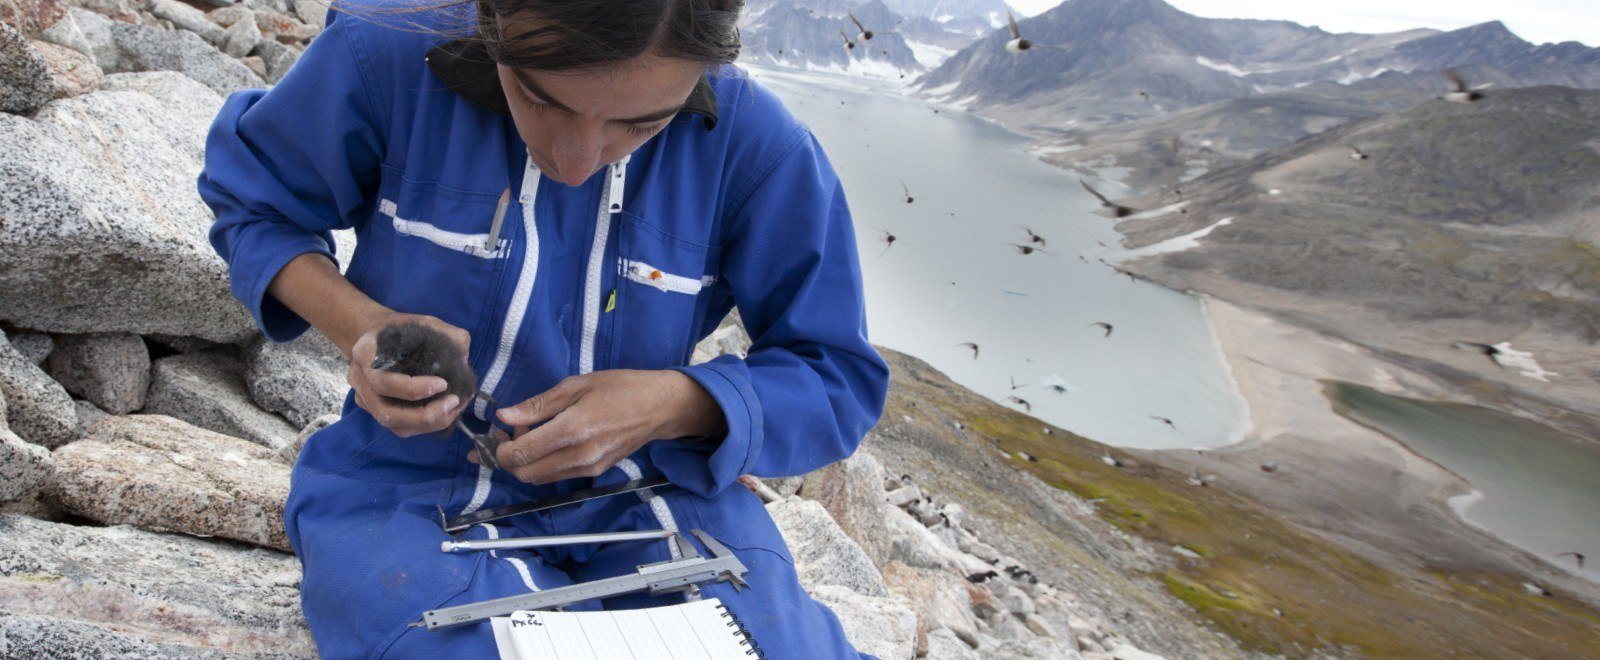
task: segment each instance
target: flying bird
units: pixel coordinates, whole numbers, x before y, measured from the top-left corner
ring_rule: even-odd
[[[1347,146],[1351,151],[1350,157],[1354,160],[1358,161],[1362,161],[1369,158],[1368,154],[1367,154],[1353,144],[1347,144]]]
[[[1052,384],[1048,386],[1049,389],[1058,394],[1064,394],[1068,392],[1067,386],[1058,383],[1056,384]]]
[[[378,333],[374,358],[369,367],[374,370],[414,376],[437,376],[446,381],[446,389],[424,399],[409,400],[383,396],[388,404],[410,408],[422,407],[439,398],[453,395],[464,402],[476,396],[495,406],[495,400],[477,387],[478,379],[460,346],[439,330],[412,320],[387,326]],[[476,434],[457,418],[453,424],[475,441],[480,464],[495,470],[498,466],[494,451],[496,444],[488,434]]]
[[[1112,217],[1117,218],[1125,217],[1133,213],[1133,209],[1128,207],[1116,204],[1088,184],[1087,182],[1080,178],[1080,183],[1088,192],[1099,200],[1103,208],[1107,210]]]
[[[1112,334],[1114,325],[1106,322],[1095,322],[1088,325],[1101,328],[1105,331],[1103,337],[1107,338]]]
[[[1025,411],[1031,413],[1031,403],[1026,400],[1016,396],[1011,396],[1006,399],[1007,401],[1023,407]]]
[[[1197,470],[1191,472],[1191,474],[1185,481],[1190,485],[1200,487],[1209,487],[1211,481],[1215,477],[1212,475],[1201,475]]]
[[[1556,557],[1568,556],[1572,556],[1576,563],[1577,569],[1580,571],[1584,570],[1586,557],[1583,553],[1572,551],[1555,554]]]
[[[863,42],[869,41],[875,36],[874,32],[865,28],[862,24],[853,14],[853,12],[847,12],[848,17],[854,24],[858,30],[857,39]]]
[[[1145,90],[1140,90],[1137,92],[1144,102],[1148,104],[1150,100],[1150,96]]]
[[[973,342],[965,342],[957,345],[969,348],[972,351],[974,360],[978,359],[979,355],[979,345]]]
[[[1450,83],[1450,91],[1443,96],[1444,100],[1460,103],[1468,103],[1483,99],[1483,94],[1479,91],[1482,87],[1468,88],[1464,80],[1456,70],[1452,69],[1442,73]]]
[[[1047,245],[1046,239],[1032,232],[1031,229],[1025,227],[1024,230],[1027,234],[1030,243],[1035,243],[1041,246]]]
[[[880,256],[887,253],[897,239],[896,235],[884,229],[874,227],[874,229],[881,232],[885,235],[880,240],[884,241],[886,245],[884,252]]]
[[[907,186],[903,180],[900,181],[902,187],[905,194],[905,200],[907,204],[912,204],[914,201],[914,197],[910,194]]]
[[[1148,416],[1152,419],[1158,421],[1167,425],[1176,431],[1176,427],[1173,421],[1169,418],[1157,416]]]
[[[1103,452],[1101,459],[1102,462],[1109,466],[1118,468],[1123,467],[1122,461],[1106,452]]]
[[[1010,377],[1010,390],[1014,391],[1023,387],[1026,387],[1026,384],[1018,385],[1014,378],[1015,377]]]
[[[1019,253],[1025,256],[1030,255],[1036,251],[1041,253],[1050,254],[1048,251],[1029,245],[1010,243],[1010,245],[1016,248]]]
[[[842,29],[839,29],[839,33],[845,42],[845,46],[847,50],[853,50],[856,46],[855,42],[854,42],[845,34]]]

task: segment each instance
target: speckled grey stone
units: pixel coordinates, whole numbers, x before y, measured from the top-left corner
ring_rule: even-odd
[[[35,39],[32,45],[45,63],[51,80],[53,98],[59,99],[85,94],[96,90],[103,78],[103,71],[95,64],[90,56],[72,49]]]
[[[141,408],[149,385],[151,360],[143,340],[137,335],[126,333],[91,333],[78,335],[66,334],[57,336],[57,346],[45,363],[46,372],[70,392],[90,401],[103,410],[114,415],[125,414]]]
[[[841,585],[826,584],[807,588],[814,599],[827,606],[836,614],[847,637],[858,651],[884,659],[898,659],[909,660],[915,657],[917,623],[915,613],[894,598],[865,596]]]
[[[60,19],[37,35],[37,39],[77,51],[84,54],[92,56],[92,49],[75,16],[68,12]]]
[[[45,61],[18,30],[7,24],[0,23],[0,111],[11,113],[31,113],[50,101],[53,87]]]
[[[246,89],[265,87],[265,82],[242,64],[225,54],[193,32],[111,22],[108,27],[112,43],[117,50],[113,66],[101,61],[97,52],[97,63],[108,72],[173,71],[181,72],[222,95]],[[213,28],[222,29],[208,22]]]
[[[298,605],[299,570],[292,555],[227,542],[151,532],[125,526],[101,528],[52,523],[15,515],[0,514],[0,608],[11,617],[32,619],[25,622],[0,620],[0,657],[97,658],[153,657],[313,657],[314,649]]]
[[[250,399],[244,383],[244,366],[242,360],[226,351],[213,350],[165,357],[155,361],[151,374],[151,383],[142,413],[168,415],[216,432],[250,441],[280,453],[295,442],[296,428],[282,418],[257,406]]]
[[[156,17],[168,20],[176,27],[195,34],[214,45],[222,45],[226,39],[224,29],[209,19],[206,12],[177,0],[150,0],[147,4],[148,11]]]
[[[272,40],[264,40],[256,46],[255,52],[262,60],[267,70],[266,82],[275,84],[287,73],[302,53],[301,49]],[[341,265],[348,261],[341,259]]]
[[[131,524],[150,529],[177,531],[202,536],[220,536],[288,551],[282,515],[289,484],[289,468],[272,451],[249,442],[208,431],[164,415],[129,415],[104,419],[93,425],[84,439],[55,450],[55,478],[47,490],[49,498],[74,513],[109,524]]]
[[[50,448],[62,445],[79,437],[78,422],[71,398],[65,390],[39,367],[12,347],[2,331],[0,334],[0,389],[7,401],[7,418],[10,429],[24,440]]]
[[[29,332],[18,332],[9,335],[10,344],[20,353],[35,365],[42,365],[54,347],[54,341],[47,333]]]
[[[182,353],[187,353],[217,349],[225,349],[229,345],[197,338],[153,333],[144,337],[166,347]]]
[[[181,74],[159,73],[107,75],[99,92],[52,102],[31,118],[0,114],[0,218],[0,255],[0,309],[16,325],[54,332],[123,332],[186,335],[224,342],[243,341],[256,332],[254,320],[229,292],[227,267],[206,238],[214,217],[194,190],[202,162],[204,137],[221,103],[220,97]]]
[[[799,491],[800,496],[820,503],[849,537],[856,541],[879,568],[887,567],[893,540],[885,515],[890,505],[886,502],[883,488],[884,470],[875,458],[864,452],[857,452],[845,460],[836,462],[807,474]]]
[[[76,398],[73,402],[77,414],[81,437],[94,422],[112,416],[107,413],[88,401]]]
[[[819,503],[798,498],[789,498],[766,506],[791,551],[801,583],[809,589],[819,585],[840,585],[862,595],[880,598],[891,596],[886,583],[866,553],[833,520]]]
[[[6,428],[0,425],[0,502],[10,502],[28,497],[38,492],[48,480],[52,469],[51,455],[48,449],[24,441]]]
[[[322,27],[325,23],[329,3],[322,0],[293,0],[292,7],[293,13],[302,22],[308,25]]]
[[[223,51],[230,56],[238,58],[246,56],[262,41],[263,37],[253,13],[246,12],[241,19],[233,23],[225,32],[225,39],[222,46]]]
[[[279,455],[287,462],[291,464],[296,462],[299,454],[312,435],[341,419],[341,415],[334,413],[317,418],[303,428],[295,438],[293,442],[279,450]]]
[[[309,330],[301,337],[289,343],[278,343],[259,337],[246,351],[246,380],[252,399],[263,408],[281,414],[294,424],[303,427],[323,415],[339,412],[349,389],[347,378],[348,363],[333,343],[314,330]]]

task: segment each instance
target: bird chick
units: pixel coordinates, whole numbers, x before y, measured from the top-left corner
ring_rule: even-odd
[[[446,389],[424,399],[408,400],[385,396],[385,403],[403,407],[420,407],[440,398],[453,395],[463,402],[476,396],[493,405],[494,399],[477,388],[478,380],[459,345],[437,329],[412,321],[407,321],[387,326],[380,331],[377,338],[374,358],[369,367],[375,370],[398,373],[410,376],[437,376],[446,381]],[[474,433],[457,418],[453,423],[476,442],[480,464],[492,467],[498,467],[489,436]]]

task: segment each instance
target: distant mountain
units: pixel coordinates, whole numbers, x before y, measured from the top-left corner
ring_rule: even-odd
[[[1336,34],[1288,22],[1200,18],[1178,10],[1159,0],[1071,0],[1019,25],[1025,37],[1045,46],[1016,55],[1002,48],[1009,35],[997,30],[963,49],[918,81],[925,92],[999,118],[1018,128],[1043,132],[1075,126],[1113,123],[1168,113],[1210,103],[1322,85],[1333,95],[1353,93],[1408,93],[1416,100],[1443,92],[1442,68],[1475,66],[1479,81],[1509,88],[1543,83],[1600,88],[1600,50],[1573,43],[1533,46],[1496,22],[1445,32],[1418,30],[1382,35]]]
[[[1005,24],[1005,17],[1009,7],[1003,0],[885,0],[888,7],[897,14],[910,17],[923,17],[941,23],[977,18],[982,19],[993,27],[999,27]]]
[[[1408,109],[1360,119],[1182,185],[1183,214],[1169,209],[1180,197],[1170,191],[1125,201],[1139,209],[1168,208],[1120,223],[1131,245],[1142,245],[1198,230],[1228,217],[1191,249],[1133,262],[1133,268],[1169,285],[1272,309],[1309,325],[1408,355],[1454,357],[1453,338],[1491,343],[1515,336],[1541,337],[1543,354],[1560,355],[1573,374],[1554,387],[1593,388],[1583,374],[1600,372],[1600,354],[1591,350],[1600,340],[1600,170],[1600,91],[1545,86],[1492,92],[1475,104],[1429,101]],[[1365,161],[1352,158],[1351,144],[1370,156]]]
[[[908,16],[896,12],[883,0],[844,2],[837,0],[803,0],[796,2],[762,0],[748,4],[741,27],[743,46],[742,61],[759,64],[837,71],[893,79],[909,79],[942,61],[993,27],[985,11],[1005,11],[1004,3],[974,0],[952,3],[917,1],[909,5],[926,5],[927,14]],[[861,38],[861,31],[850,18],[851,14],[874,34],[870,40]],[[961,11],[961,15],[934,12]]]

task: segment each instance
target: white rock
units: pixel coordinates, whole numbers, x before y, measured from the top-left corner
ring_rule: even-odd
[[[225,53],[236,58],[241,58],[247,55],[262,41],[263,37],[253,13],[246,13],[242,18],[234,23],[226,30],[224,42],[222,48]]]
[[[928,632],[928,653],[926,657],[932,660],[980,660],[980,656],[976,653],[964,642],[948,629],[938,629]]]
[[[977,621],[973,612],[969,587],[963,578],[945,570],[915,568],[897,561],[889,563],[883,576],[891,592],[921,616],[930,629],[939,628],[947,629],[960,639],[974,640],[977,629]]]
[[[886,521],[886,514],[891,508],[884,503],[882,485],[884,470],[875,458],[858,450],[853,456],[814,471],[806,476],[799,492],[802,497],[821,503],[844,532],[859,544],[876,566],[882,567],[888,564],[892,540]]]
[[[296,462],[299,454],[309,439],[317,432],[342,419],[339,414],[328,414],[314,420],[302,429],[291,444],[286,446],[279,450],[279,456],[292,465]]]
[[[916,640],[916,615],[893,598],[865,596],[841,585],[825,584],[811,590],[813,597],[831,609],[838,617],[846,635],[858,651],[884,659],[909,659],[914,657]]]
[[[321,0],[294,0],[292,8],[294,14],[302,23],[321,28],[325,23],[329,4]]]
[[[901,509],[890,508],[884,513],[890,538],[888,559],[919,568],[948,569],[951,565],[952,557],[959,554],[947,546],[929,530]]]
[[[281,344],[259,336],[245,351],[246,368],[245,377],[251,398],[264,409],[281,414],[295,426],[303,427],[319,417],[339,412],[350,388],[347,381],[348,363],[335,345],[315,329],[308,329],[305,334],[291,342]]]
[[[91,333],[78,335],[59,335],[55,349],[46,361],[45,370],[68,391],[90,401],[110,414],[121,415],[142,408],[149,384],[151,362],[147,348],[140,336],[129,333]]]
[[[819,585],[839,585],[867,596],[886,597],[889,591],[880,573],[865,552],[836,524],[823,507],[815,502],[798,498],[791,498],[766,506],[790,549],[800,581],[810,590]]]
[[[195,34],[214,45],[221,45],[225,38],[225,31],[209,19],[204,11],[177,0],[148,0],[147,6],[150,13],[158,17],[172,22],[174,26],[191,33]]]
[[[217,434],[162,415],[129,415],[104,419],[94,424],[86,438],[55,450],[55,476],[47,491],[49,500],[74,513],[108,524],[132,524],[151,529],[180,531],[200,536],[220,536],[287,551],[289,547],[283,525],[283,507],[288,493],[290,468],[269,450],[238,439]]]
[[[909,484],[894,490],[888,491],[885,495],[886,499],[891,505],[902,508],[908,506],[913,502],[920,500],[922,496],[920,489],[913,484]]]
[[[37,35],[37,39],[92,56],[92,50],[86,37],[75,16],[70,10],[63,18]]]
[[[259,444],[281,455],[295,442],[296,429],[284,419],[257,406],[250,398],[244,383],[244,366],[242,361],[227,352],[214,350],[170,356],[156,360],[151,373],[151,384],[143,413],[168,415],[213,431]]]
[[[222,95],[246,89],[265,87],[265,82],[240,63],[192,32],[133,25],[112,22],[107,27],[115,53],[111,57],[113,66],[101,61],[98,49],[95,60],[107,72],[178,71],[203,84]],[[221,28],[208,21],[206,24],[220,32]]]
[[[298,587],[301,574],[293,555],[220,541],[149,532],[125,526],[97,527],[52,523],[12,514],[0,514],[0,619],[0,656],[11,658],[139,658],[312,657],[315,650],[301,612]]]
[[[38,366],[11,346],[4,333],[0,331],[0,394],[6,399],[8,425],[12,432],[29,442],[51,448],[67,443],[79,437],[78,422],[72,400],[64,388],[52,379]]]
[[[1139,649],[1128,643],[1124,643],[1111,650],[1112,656],[1117,660],[1165,660],[1163,656],[1147,652]]]
[[[992,565],[1000,561],[1001,556],[998,550],[986,543],[974,539],[965,544],[958,545],[959,549],[974,556],[983,561]]]
[[[15,324],[56,332],[128,332],[195,336],[222,342],[242,341],[255,333],[255,322],[229,292],[227,268],[206,237],[214,217],[195,192],[205,134],[221,103],[220,97],[188,78],[172,73],[107,75],[99,92],[52,102],[32,118],[0,114],[0,178],[0,254],[0,307]],[[98,140],[95,135],[116,136],[116,140]]]

